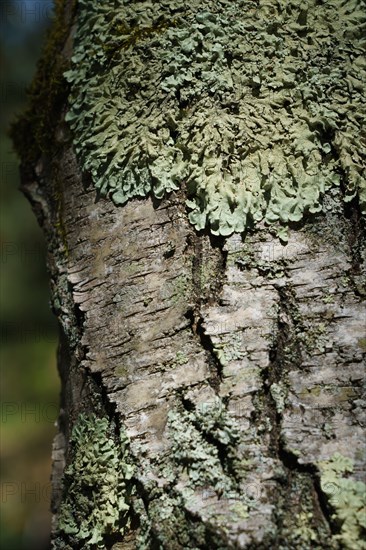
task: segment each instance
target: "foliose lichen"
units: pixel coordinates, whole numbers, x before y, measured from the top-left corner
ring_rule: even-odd
[[[226,335],[217,342],[214,343],[214,352],[218,360],[223,367],[227,366],[231,361],[242,359],[245,355],[245,351],[243,343],[243,335],[239,333],[233,333],[228,337]]]
[[[285,238],[288,224],[302,219],[306,212],[314,213],[322,210],[321,197],[326,191],[340,183],[345,202],[358,195],[362,211],[366,213],[366,182],[362,171],[366,161],[365,146],[362,128],[366,121],[364,97],[366,76],[364,25],[366,14],[358,0],[301,1],[193,0],[189,6],[182,0],[152,2],[147,0],[136,3],[129,0],[80,0],[72,68],[65,74],[71,86],[70,107],[67,117],[73,131],[75,148],[84,170],[89,171],[96,187],[102,195],[110,195],[116,204],[123,204],[133,197],[143,197],[150,193],[159,199],[182,186],[186,193],[190,221],[199,230],[208,226],[213,234],[229,235],[261,221],[275,225],[280,236]]]
[[[178,550],[182,548],[200,548],[204,547],[205,539],[205,526],[189,517],[185,512],[182,498],[178,495],[172,495],[162,494],[149,503],[149,514],[147,515],[143,506],[138,510],[140,519],[140,530],[137,536],[136,545],[136,550],[145,550],[149,548],[168,548],[174,550]]]
[[[67,541],[72,547],[95,548],[100,547],[105,548],[103,541],[105,536],[123,534],[129,523],[130,497],[132,488],[131,478],[133,473],[133,468],[128,459],[128,439],[125,433],[121,430],[118,442],[114,439],[109,421],[106,417],[100,418],[93,414],[89,416],[81,414],[73,428],[70,442],[71,448],[71,461],[64,474],[64,496],[58,516],[58,541]],[[56,542],[56,548],[63,547]]]
[[[319,463],[321,478],[321,489],[326,495],[333,512],[332,518],[338,527],[339,533],[334,535],[334,539],[340,543],[342,548],[349,550],[361,550],[366,548],[365,536],[366,534],[366,484],[351,477],[354,469],[353,461],[349,458],[336,453],[329,459]]]
[[[169,453],[161,456],[158,466],[159,478],[165,480],[165,487],[155,483],[152,478],[148,509],[138,497],[134,498],[133,508],[139,519],[140,525],[135,548],[143,550],[147,548],[167,548],[175,550],[182,548],[215,548],[222,550],[228,547],[227,526],[221,513],[220,504],[224,498],[229,503],[232,520],[238,522],[248,518],[250,509],[256,506],[253,498],[245,492],[241,482],[244,478],[242,465],[236,462],[240,440],[240,428],[236,420],[230,415],[221,399],[217,396],[206,402],[194,402],[187,396],[169,411],[166,429],[167,440],[170,445]],[[199,522],[197,516],[193,510],[201,500],[211,501],[211,505],[206,501],[203,517]]]
[[[233,450],[238,443],[240,430],[235,421],[227,412],[221,401],[217,398],[211,402],[203,404],[193,411],[179,410],[171,410],[168,415],[168,433],[172,448],[172,455],[176,470],[176,477],[180,476],[182,472],[187,476],[188,487],[210,487],[220,495],[230,494],[236,489],[235,483],[229,473],[236,466],[230,463],[234,455]],[[222,462],[219,451],[221,446],[226,447],[226,462]]]

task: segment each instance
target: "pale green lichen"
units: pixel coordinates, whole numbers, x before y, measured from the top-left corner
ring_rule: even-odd
[[[187,364],[189,361],[189,359],[185,353],[181,351],[178,351],[176,354],[175,360],[175,364],[180,365]]]
[[[287,390],[283,383],[279,382],[280,383],[272,383],[270,387],[270,392],[273,399],[275,403],[277,413],[281,415],[285,408],[286,399],[287,395]]]
[[[190,548],[200,548],[204,547],[205,539],[205,526],[201,523],[196,522],[185,513],[183,501],[180,495],[172,495],[162,494],[149,503],[149,512],[148,517],[141,505],[138,511],[141,519],[141,525],[136,542],[136,550],[146,550],[150,548],[167,548],[171,549]]]
[[[330,459],[319,463],[320,472],[321,488],[326,495],[333,512],[332,518],[340,531],[333,538],[340,543],[342,548],[349,550],[361,550],[366,548],[365,536],[366,534],[366,484],[351,477],[350,476],[355,468],[352,460],[336,452]]]
[[[315,543],[318,539],[318,535],[314,529],[310,525],[310,523],[313,518],[313,514],[308,512],[301,512],[297,518],[296,517],[297,521],[291,532],[291,536],[292,540],[303,546],[313,548]]]
[[[64,473],[64,496],[58,516],[57,537],[55,547],[62,547],[62,541],[69,543],[72,547],[95,548],[100,547],[105,549],[104,537],[112,535],[123,534],[129,522],[131,483],[133,468],[128,459],[128,438],[122,430],[117,442],[113,436],[109,420],[105,417],[99,418],[93,414],[89,416],[81,414],[73,428],[70,443],[71,460]]]
[[[228,468],[236,468],[230,462],[234,456],[233,449],[239,440],[239,428],[234,420],[228,413],[220,400],[217,398],[211,402],[203,404],[194,411],[178,410],[171,410],[168,415],[168,434],[172,447],[172,455],[178,477],[182,472],[188,477],[188,487],[210,487],[220,495],[226,495],[235,493],[235,481],[228,473]],[[222,446],[226,448],[225,464],[220,458],[218,449]]]
[[[227,366],[231,361],[240,360],[245,356],[244,339],[244,335],[239,333],[228,334],[220,335],[220,340],[221,341],[214,343],[214,352],[218,359],[220,363],[223,367]]]
[[[182,0],[154,2],[146,0],[137,3],[126,0],[80,0],[72,69],[65,74],[71,85],[70,108],[67,118],[73,130],[75,148],[84,169],[89,171],[100,194],[110,194],[115,204],[123,204],[131,198],[152,194],[158,198],[183,186],[188,196],[189,219],[199,231],[208,225],[212,233],[224,235],[243,231],[262,220],[277,227],[278,234],[285,239],[288,223],[301,221],[306,212],[315,213],[322,209],[321,196],[341,180],[345,200],[349,201],[358,194],[361,208],[366,213],[366,182],[362,171],[366,161],[363,127],[366,121],[364,98],[366,77],[364,26],[366,14],[357,0],[302,1],[194,0],[189,6]]]
[[[313,353],[314,349],[317,349],[320,353],[324,353],[327,346],[331,347],[331,343],[328,332],[329,332],[329,326],[330,318],[327,323],[321,322],[317,320],[313,319],[310,321],[303,324],[303,326],[297,329],[297,333],[299,341],[303,344],[305,349],[310,353]]]

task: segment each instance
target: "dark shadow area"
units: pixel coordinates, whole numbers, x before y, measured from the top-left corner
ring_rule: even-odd
[[[0,239],[1,255],[0,298],[0,323],[1,345],[0,359],[1,377],[1,460],[0,547],[5,550],[12,549],[42,550],[49,547],[51,486],[50,482],[52,441],[59,407],[59,383],[56,366],[57,325],[49,306],[49,292],[44,238],[28,202],[19,190],[19,162],[7,133],[10,125],[25,106],[27,89],[33,76],[46,30],[53,17],[53,4],[50,0],[32,1],[13,1],[0,1],[1,58],[0,160],[1,174]]]

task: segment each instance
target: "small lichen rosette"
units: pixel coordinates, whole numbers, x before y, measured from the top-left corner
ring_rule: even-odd
[[[182,0],[153,2],[146,0],[137,3],[126,0],[80,0],[72,69],[65,74],[71,85],[70,108],[67,117],[73,131],[75,148],[84,169],[90,172],[95,185],[102,195],[109,194],[116,204],[123,204],[133,197],[143,197],[150,193],[159,199],[182,186],[188,196],[189,219],[199,231],[208,225],[213,234],[228,235],[233,232],[240,232],[262,220],[277,227],[280,235],[285,236],[288,223],[300,221],[306,212],[315,213],[322,209],[322,195],[341,182],[344,200],[349,201],[358,195],[362,211],[366,213],[365,148],[365,100],[366,82],[365,41],[362,29],[366,19],[366,11],[359,8],[364,2],[333,0],[324,3],[295,1],[194,0],[189,6]]]

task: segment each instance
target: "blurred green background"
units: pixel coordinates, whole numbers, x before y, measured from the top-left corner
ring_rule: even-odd
[[[13,549],[41,550],[49,547],[50,520],[50,498],[51,450],[59,404],[59,381],[56,367],[57,325],[49,307],[49,295],[43,234],[27,200],[19,190],[18,161],[7,133],[8,126],[25,105],[27,88],[33,76],[46,31],[52,20],[52,1],[0,1],[1,50],[0,55],[1,75],[0,156],[1,163],[0,232],[1,261],[0,292],[0,319],[1,341],[0,361],[1,375],[1,433],[1,459],[0,546],[2,550]]]

